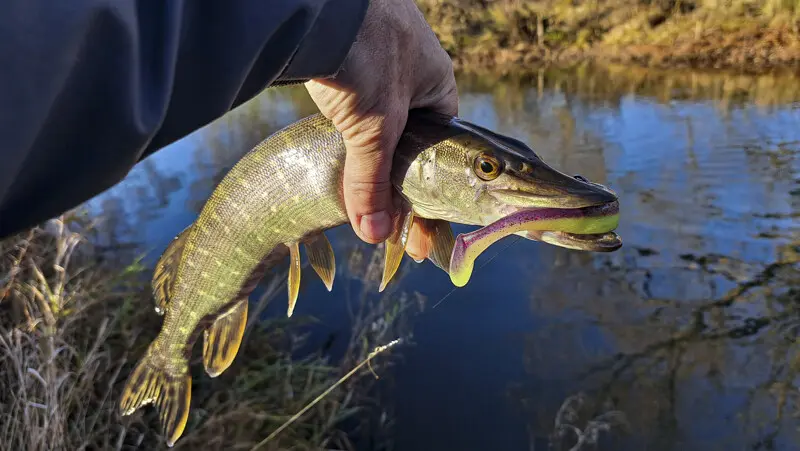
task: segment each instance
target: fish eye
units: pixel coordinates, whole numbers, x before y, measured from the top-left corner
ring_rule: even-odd
[[[498,177],[502,171],[501,163],[495,158],[489,154],[483,153],[476,157],[474,161],[474,171],[479,178],[488,181],[492,180]]]

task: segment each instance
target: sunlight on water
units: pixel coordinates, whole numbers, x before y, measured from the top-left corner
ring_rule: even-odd
[[[800,439],[791,415],[797,414],[798,322],[800,179],[800,85],[794,76],[731,76],[685,71],[664,72],[584,66],[569,70],[547,70],[528,80],[461,80],[461,117],[525,141],[552,166],[608,185],[620,194],[622,250],[609,255],[593,255],[520,240],[482,268],[511,238],[497,244],[479,259],[472,281],[434,309],[429,308],[453,289],[446,275],[429,264],[411,265],[397,286],[428,298],[428,305],[413,321],[415,346],[404,348],[404,360],[387,386],[396,417],[395,449],[493,449],[501,442],[515,449],[570,449],[576,436],[557,432],[590,427],[589,420],[610,411],[619,411],[630,424],[602,434],[602,450],[792,449]],[[93,211],[109,213],[116,241],[144,241],[151,263],[172,237],[192,221],[215,185],[244,152],[273,131],[315,111],[302,88],[270,91],[224,118],[141,163],[123,183],[90,202]],[[339,284],[328,294],[318,281],[304,282],[297,312],[326,317],[326,330],[347,328],[342,300],[350,293],[350,284]],[[346,226],[330,234],[340,262],[364,248]],[[617,416],[608,414],[600,423],[616,424]],[[564,414],[574,406],[574,418]]]

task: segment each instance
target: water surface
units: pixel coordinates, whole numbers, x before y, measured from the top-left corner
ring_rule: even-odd
[[[383,385],[385,407],[395,418],[393,437],[396,450],[442,450],[548,449],[567,450],[575,443],[573,430],[591,431],[606,424],[611,430],[600,434],[599,450],[797,449],[798,331],[800,223],[800,79],[790,75],[742,76],[684,71],[667,72],[585,66],[567,70],[549,69],[525,80],[461,79],[461,117],[526,142],[554,167],[610,186],[621,196],[621,251],[594,255],[508,238],[484,253],[468,286],[454,291],[446,275],[430,264],[408,263],[392,291],[414,293],[426,302],[410,320],[414,344],[401,348],[402,359]],[[118,240],[144,241],[151,264],[168,242],[191,222],[217,182],[245,151],[276,129],[316,111],[301,88],[271,90],[222,119],[142,162],[121,184],[89,202],[92,207],[109,214]],[[328,293],[310,270],[305,272],[296,314],[322,318],[321,331],[347,334],[347,299],[361,284],[347,277],[348,264],[342,264],[332,293]],[[340,263],[365,248],[346,225],[330,234]],[[282,314],[284,306],[275,305],[268,314]]]

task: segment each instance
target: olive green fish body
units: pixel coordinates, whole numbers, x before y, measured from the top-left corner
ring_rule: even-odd
[[[340,187],[345,149],[340,136],[323,116],[315,115],[277,133],[261,143],[243,157],[217,186],[190,230],[175,275],[175,290],[169,303],[164,324],[164,340],[169,344],[169,353],[175,353],[178,346],[188,342],[189,334],[204,316],[216,314],[219,309],[239,297],[261,262],[276,246],[299,241],[304,237],[346,223],[347,217],[340,191],[331,187]]]
[[[268,267],[280,260],[264,261],[271,255],[297,243],[307,237],[347,222],[341,188],[345,149],[341,136],[327,119],[319,114],[300,121],[268,138],[245,155],[220,182],[196,219],[173,243],[177,257],[175,262],[162,268],[165,287],[158,309],[166,317],[160,332],[131,376],[121,403],[122,413],[130,413],[142,405],[155,401],[162,415],[161,419],[170,447],[182,433],[188,414],[191,381],[188,371],[188,357],[199,334],[205,330],[204,362],[209,375],[216,376],[228,367],[237,351],[246,320],[247,297]],[[209,340],[207,327],[217,334]],[[228,321],[214,321],[219,316]]]
[[[310,263],[330,291],[335,273],[334,253],[323,231],[348,222],[343,199],[342,178],[346,151],[342,137],[328,119],[318,114],[299,121],[271,135],[243,157],[217,186],[196,220],[169,245],[156,266],[152,280],[157,311],[165,316],[161,331],[129,377],[119,406],[125,415],[148,403],[155,403],[170,447],[181,435],[187,421],[191,395],[188,357],[197,338],[203,334],[203,361],[207,373],[214,378],[228,368],[237,353],[247,320],[248,296],[267,269],[289,255],[288,294],[290,316],[299,292],[301,242]],[[395,152],[391,175],[393,185],[403,200],[402,213],[396,220],[394,233],[386,240],[383,278],[379,290],[383,290],[398,268],[413,224],[417,226],[429,260],[448,273],[456,286],[465,285],[471,273],[473,259],[492,243],[512,233],[568,247],[599,251],[614,250],[622,244],[612,230],[616,227],[618,210],[599,206],[616,204],[617,197],[604,187],[551,169],[525,144],[453,117],[422,110],[412,110]],[[479,231],[454,237],[449,222],[482,226]]]

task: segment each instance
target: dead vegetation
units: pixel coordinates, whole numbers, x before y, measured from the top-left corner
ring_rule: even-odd
[[[4,389],[0,393],[0,449],[53,450],[106,449],[165,449],[153,408],[147,407],[128,417],[119,417],[117,406],[121,389],[130,369],[159,329],[162,320],[154,314],[147,273],[135,257],[114,249],[107,253],[92,244],[95,228],[84,219],[70,215],[0,242],[0,383]],[[388,293],[377,301],[360,299],[345,354],[334,363],[320,350],[297,354],[306,337],[298,332],[304,321],[258,318],[272,297],[285,295],[284,274],[277,274],[253,307],[244,342],[233,366],[219,378],[211,379],[203,375],[197,348],[195,353],[192,410],[186,431],[174,448],[201,449],[250,449],[332,385],[376,347],[399,336],[397,328],[404,309],[410,304],[406,295]],[[363,370],[337,388],[260,449],[351,449],[351,437],[365,434],[359,412],[370,407],[367,395],[373,375]],[[379,373],[390,360],[383,354],[369,363]],[[387,418],[379,412],[371,412],[370,418]],[[368,425],[373,430],[389,425]]]
[[[578,0],[416,0],[459,71],[464,72],[490,71],[504,73],[526,72],[532,65],[544,62],[573,62],[586,59],[664,67],[675,66],[764,69],[780,66],[795,66],[800,60],[800,2],[795,0]]]

